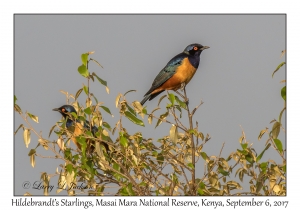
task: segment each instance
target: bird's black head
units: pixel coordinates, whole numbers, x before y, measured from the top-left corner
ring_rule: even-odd
[[[200,55],[202,51],[209,48],[209,46],[202,46],[201,44],[195,43],[193,44],[191,44],[186,47],[184,51],[184,53],[188,54],[189,55]]]
[[[75,112],[77,115],[77,113],[74,107],[70,105],[64,105],[58,108],[54,108],[53,111],[57,111],[61,113],[63,116],[64,117],[66,118],[68,115],[67,113]]]

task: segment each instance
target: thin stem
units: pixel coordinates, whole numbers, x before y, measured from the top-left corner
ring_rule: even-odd
[[[195,150],[194,137],[193,133],[190,133],[191,140],[192,152],[192,163],[194,167],[193,166],[192,173],[192,192],[194,195],[195,191],[195,182],[196,184],[195,179]],[[193,128],[193,124],[192,117],[193,117],[191,113],[190,112],[189,107],[187,102],[188,102],[187,94],[186,93],[186,89],[184,85],[184,97],[186,104],[188,114],[190,129],[191,131]]]

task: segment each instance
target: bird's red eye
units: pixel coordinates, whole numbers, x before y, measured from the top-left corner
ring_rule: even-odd
[[[65,112],[65,108],[62,108],[61,111],[64,112]]]
[[[195,46],[193,49],[196,51],[197,49],[198,51],[198,47]]]

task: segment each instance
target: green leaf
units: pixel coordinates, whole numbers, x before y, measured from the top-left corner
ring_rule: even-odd
[[[116,163],[113,164],[113,169],[117,170],[115,171],[120,171],[120,166]]]
[[[200,154],[203,159],[207,162],[209,162],[209,160],[206,153],[205,152],[201,152]]]
[[[169,99],[172,104],[173,107],[175,101],[175,97],[174,94],[170,93],[169,95]]]
[[[241,147],[245,150],[247,148],[248,144],[246,142],[245,144],[241,144]]]
[[[89,94],[89,90],[88,87],[84,85],[83,88],[83,89],[87,96]]]
[[[277,138],[280,132],[280,129],[281,123],[280,123],[276,121],[273,125],[272,130],[271,134],[272,132],[272,138],[275,139]]]
[[[261,169],[263,173],[267,173],[266,172],[268,166],[268,162],[264,162],[260,164],[259,165],[259,166]]]
[[[284,86],[281,90],[281,94],[282,98],[286,101],[286,86]]]
[[[204,195],[204,191],[200,188],[198,188],[198,194],[200,195]]]
[[[86,142],[86,138],[82,137],[83,136],[78,136],[77,138],[76,136],[76,141],[81,145],[81,149],[83,153],[84,155],[85,153],[85,151],[87,146]]]
[[[271,145],[270,142],[266,147],[256,159],[256,162],[260,162],[259,161],[262,157],[264,153]]]
[[[107,86],[107,82],[99,77],[93,72],[92,75],[94,75],[102,85]]]
[[[14,105],[16,103],[17,99],[17,98],[14,94]]]
[[[101,108],[112,116],[113,116],[111,113],[109,108],[105,106],[100,106]]]
[[[281,62],[283,63],[280,63],[273,73],[272,76],[273,77],[276,72],[285,64],[285,62]]]
[[[157,151],[153,151],[152,154],[153,156],[157,157],[158,153]]]
[[[226,171],[222,168],[219,167],[218,169],[219,173],[220,173],[225,176],[229,176],[230,173]]]
[[[66,167],[67,172],[70,174],[72,174],[73,169],[73,165],[71,164],[67,164]]]
[[[86,107],[88,108],[84,109],[84,111],[86,114],[91,115],[92,113],[91,108],[90,107]]]
[[[248,162],[252,164],[253,162],[254,164],[254,161],[251,155],[246,155],[245,158]]]
[[[108,129],[110,131],[111,131],[111,127],[107,122],[103,122],[102,125]]]
[[[131,113],[136,116],[136,112],[134,111],[135,110],[131,108],[127,103],[126,101],[125,104],[127,108],[130,112]]]
[[[89,75],[89,74],[88,70],[85,65],[82,64],[82,65],[78,67],[78,72],[84,77],[88,77]]]
[[[81,55],[82,64],[85,66],[87,66],[88,57],[88,53],[85,53]]]
[[[180,112],[180,119],[182,116],[182,111],[179,105],[175,105],[176,109]]]
[[[182,101],[177,97],[179,96],[175,96],[175,99],[176,101],[180,106],[181,107],[184,109],[187,109],[186,104],[186,103]]]
[[[249,153],[245,150],[241,150],[237,149],[237,151],[245,155],[247,155]]]
[[[31,149],[29,153],[28,152],[28,156],[30,156],[36,153],[36,150],[35,149]]]
[[[160,153],[156,156],[158,157],[156,158],[159,164],[162,164],[164,160],[164,155],[163,157],[162,153]]]
[[[277,148],[280,152],[281,154],[283,151],[282,144],[280,140],[278,139],[274,139],[274,142]]]
[[[144,125],[143,121],[134,116],[133,114],[128,111],[127,112],[126,110],[125,115],[129,120],[138,125],[143,126],[144,126]]]
[[[123,136],[121,136],[120,140],[120,144],[125,147],[129,146],[128,145],[128,140]]]
[[[194,165],[192,163],[188,163],[187,166],[192,169],[195,169]]]
[[[169,113],[167,110],[167,112],[161,115],[160,116],[155,127],[155,128],[159,126],[163,121],[163,119],[164,121],[166,117],[167,117]]]
[[[129,183],[127,187],[127,190],[130,196],[132,196],[136,195],[132,188],[132,183]]]

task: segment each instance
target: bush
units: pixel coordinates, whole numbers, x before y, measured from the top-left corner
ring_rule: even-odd
[[[150,112],[137,101],[129,102],[125,97],[133,90],[117,95],[115,102],[120,114],[119,119],[113,127],[103,119],[102,113],[106,112],[111,115],[110,109],[102,104],[90,90],[90,82],[98,81],[105,87],[108,94],[109,90],[106,82],[95,73],[90,73],[88,66],[91,61],[101,65],[89,56],[94,52],[89,52],[81,55],[82,65],[78,67],[78,71],[88,82],[77,91],[75,95],[62,91],[71,105],[75,108],[77,113],[73,112],[69,114],[50,129],[49,138],[53,131],[57,136],[57,140],[53,142],[42,137],[34,128],[28,118],[38,123],[38,117],[28,112],[23,113],[20,107],[16,103],[18,98],[14,97],[14,109],[23,118],[25,125],[21,124],[14,134],[22,127],[25,145],[28,149],[32,133],[38,137],[38,145],[29,151],[31,166],[35,167],[35,157],[43,157],[41,147],[47,150],[51,150],[53,154],[52,158],[61,160],[65,163],[59,165],[60,170],[54,173],[59,177],[57,194],[64,190],[70,195],[86,194],[91,195],[104,195],[112,192],[109,187],[117,188],[113,193],[117,195],[251,195],[286,195],[286,151],[278,137],[280,130],[284,130],[281,119],[286,107],[280,112],[278,120],[270,121],[273,125],[270,133],[266,127],[258,134],[258,141],[264,135],[268,135],[265,148],[257,153],[242,131],[242,135],[239,140],[239,149],[234,150],[228,157],[222,157],[222,148],[217,154],[209,155],[204,152],[205,144],[210,140],[210,136],[198,130],[198,123],[193,121],[193,117],[202,102],[193,110],[189,109],[187,94],[184,87],[182,95],[178,90],[175,94],[168,92],[158,100],[158,107]],[[144,121],[146,117],[149,124],[156,120],[156,127],[165,122],[170,125],[169,136],[163,136],[156,141],[143,138],[142,132],[129,133],[124,126],[123,118],[130,120],[138,131],[139,126],[145,126]],[[265,151],[271,148],[275,149],[282,159],[282,163],[277,163],[271,159],[265,162],[261,161]],[[196,173],[197,162],[202,158],[205,162],[205,174],[199,177]],[[41,176],[44,186],[48,186],[51,178],[45,171]],[[82,91],[86,94],[86,102],[85,106],[80,105],[77,100]],[[246,175],[250,180],[248,190],[242,190],[241,183]],[[281,89],[281,95],[285,103],[286,97],[286,86]],[[189,118],[189,124],[185,125],[182,121],[184,114]],[[165,109],[164,114],[158,116],[154,113],[159,109]],[[87,189],[76,189],[77,183],[82,183]],[[70,139],[77,140],[79,147],[69,143]],[[162,108],[161,103],[164,98],[168,99],[167,105]],[[286,63],[284,62],[277,67],[272,76]],[[70,120],[76,123],[69,127],[65,124]],[[79,124],[82,134],[75,132]],[[44,188],[44,195],[48,195],[48,188]],[[113,141],[110,136],[118,136]],[[93,130],[94,125],[97,129]]]

